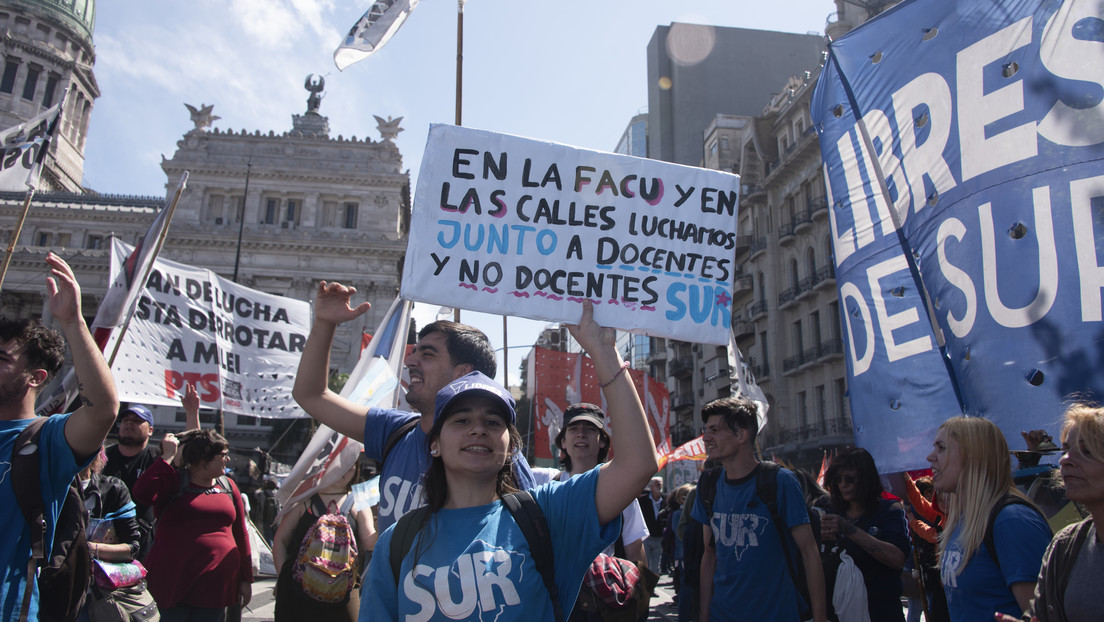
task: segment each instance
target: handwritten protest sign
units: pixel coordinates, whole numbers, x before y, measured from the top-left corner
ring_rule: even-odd
[[[584,299],[595,302],[595,317],[600,324],[646,334],[720,345],[727,344],[731,317],[739,177],[728,173],[606,153],[448,125],[432,125],[417,185],[401,296],[408,299],[492,313],[552,321],[576,322]]]
[[[150,404],[179,405],[185,384],[195,384],[204,408],[221,408],[227,412],[267,418],[304,417],[290,394],[294,376],[310,324],[309,303],[260,292],[234,283],[208,270],[161,259],[156,260],[112,368],[121,400]],[[112,274],[117,273],[133,247],[115,239],[112,248]]]

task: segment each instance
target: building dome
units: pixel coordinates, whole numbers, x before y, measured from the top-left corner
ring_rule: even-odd
[[[24,10],[58,22],[70,29],[73,34],[83,38],[86,44],[91,45],[93,36],[95,17],[95,0],[0,0],[0,7],[16,5]]]

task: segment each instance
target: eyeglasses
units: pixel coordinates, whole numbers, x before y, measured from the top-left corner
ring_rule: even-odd
[[[849,485],[852,485],[856,483],[858,479],[856,475],[843,475],[835,477],[834,481],[837,485],[841,483],[845,483]]]

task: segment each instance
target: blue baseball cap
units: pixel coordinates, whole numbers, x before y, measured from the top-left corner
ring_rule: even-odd
[[[155,425],[152,413],[147,407],[139,404],[134,404],[121,411],[119,415],[119,419],[128,414],[133,414],[146,422],[151,426]]]
[[[474,371],[455,380],[440,390],[436,397],[434,419],[435,425],[448,411],[450,406],[460,397],[482,394],[499,401],[508,414],[508,423],[515,424],[516,420],[515,405],[514,399],[506,389],[492,379],[477,371]]]

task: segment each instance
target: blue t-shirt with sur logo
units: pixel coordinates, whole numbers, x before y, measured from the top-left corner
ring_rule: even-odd
[[[1004,507],[998,515],[994,524],[994,542],[1000,562],[999,567],[990,554],[984,542],[965,563],[965,567],[958,571],[963,562],[964,554],[960,540],[961,523],[956,526],[941,557],[941,577],[945,590],[952,622],[972,622],[976,620],[991,620],[997,611],[1016,617],[1023,613],[1010,588],[1013,583],[1027,582],[1034,583],[1037,579],[1043,556],[1051,537],[1049,526],[1039,513],[1027,506],[1015,504]]]
[[[390,550],[394,527],[388,528],[379,538],[362,595],[359,619],[363,621],[397,620],[420,621],[480,620],[485,622],[536,621],[553,622],[554,616],[550,596],[531,556],[528,541],[500,500],[491,504],[459,509],[441,509],[432,516],[402,561],[397,586],[391,569]],[[598,523],[595,501],[599,467],[563,482],[550,482],[531,491],[546,518],[551,535],[556,582],[564,612],[570,612],[585,573],[597,555],[618,537],[621,520],[615,519],[603,526]]]
[[[737,480],[729,480],[723,471],[718,480],[712,518],[707,515],[701,494],[696,495],[692,515],[694,519],[711,527],[716,545],[716,565],[713,578],[713,594],[710,613],[712,620],[728,620],[737,611],[739,619],[761,621],[799,621],[799,594],[788,571],[783,547],[766,505],[759,500],[756,490],[756,480],[761,464],[747,476]],[[778,470],[777,489],[778,512],[789,528],[809,523],[809,518],[797,479],[789,470],[782,468]],[[791,539],[789,546],[794,555],[798,553]]]

